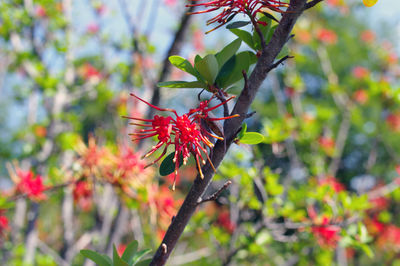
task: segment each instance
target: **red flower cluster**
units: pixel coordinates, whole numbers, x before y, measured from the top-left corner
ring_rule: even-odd
[[[368,69],[365,68],[360,66],[357,66],[353,68],[352,73],[353,76],[358,79],[363,79],[369,76],[370,73]]]
[[[92,195],[93,193],[91,184],[85,181],[79,181],[74,185],[73,194],[74,202],[78,204],[84,211],[88,211],[91,209],[92,205]]]
[[[252,21],[256,19],[257,13],[261,13],[268,9],[278,12],[282,12],[282,8],[288,7],[288,4],[278,0],[212,0],[207,2],[198,4],[191,4],[187,5],[188,7],[193,6],[204,6],[209,9],[203,11],[199,11],[190,13],[191,14],[198,14],[212,12],[220,9],[224,10],[220,14],[211,19],[207,21],[207,25],[215,23],[219,23],[219,25],[213,29],[207,32],[207,33],[212,31],[222,26],[231,20],[232,20],[234,16],[240,13],[247,15],[251,18]],[[198,1],[200,0],[193,0]]]
[[[19,180],[17,184],[17,191],[23,194],[26,194],[30,199],[35,200],[41,200],[46,199],[46,195],[42,193],[46,190],[46,188],[43,184],[42,177],[39,175],[34,176],[34,173],[31,171],[27,171],[17,170],[17,174],[19,178]]]
[[[98,83],[103,77],[101,72],[99,70],[89,63],[85,63],[80,69],[79,71],[84,80],[94,83]],[[89,29],[88,27],[88,31],[98,31],[94,28],[97,26],[91,25]],[[94,34],[96,32],[90,32]]]
[[[2,235],[4,230],[10,229],[9,228],[9,224],[8,219],[7,217],[3,215],[4,210],[0,210],[0,238]]]
[[[379,247],[384,248],[382,249],[394,250],[398,252],[400,249],[400,227],[391,224],[386,226],[383,230],[383,232],[378,235],[377,243]]]
[[[176,118],[169,116],[166,117],[155,115],[153,119],[145,119],[133,117],[124,117],[130,119],[150,123],[146,124],[130,123],[133,125],[144,127],[148,129],[142,129],[129,135],[134,136],[133,141],[139,140],[156,136],[159,142],[147,153],[143,157],[148,157],[160,148],[165,146],[160,156],[150,164],[145,167],[147,167],[156,163],[164,156],[169,145],[174,145],[175,149],[175,153],[173,161],[175,164],[175,178],[181,162],[185,165],[192,152],[195,157],[200,176],[203,177],[201,169],[201,165],[206,163],[204,155],[213,167],[213,165],[208,154],[207,147],[212,149],[213,145],[209,138],[224,139],[213,134],[203,127],[201,120],[203,119],[211,122],[219,120],[223,120],[239,116],[236,115],[228,117],[216,118],[211,117],[209,112],[219,107],[235,97],[233,96],[223,102],[213,107],[208,107],[211,99],[201,102],[198,108],[192,109],[187,113],[179,116],[175,110],[171,109],[157,107],[147,102],[133,94],[130,95],[145,103],[156,110],[164,112],[172,112]],[[174,180],[173,189],[175,184]]]
[[[227,211],[223,211],[219,213],[216,223],[225,229],[228,233],[232,234],[235,231],[236,227],[235,222],[234,224],[230,218],[230,213]]]
[[[317,39],[323,43],[330,45],[336,44],[337,40],[338,39],[336,34],[334,31],[322,28],[317,33]]]
[[[400,130],[400,113],[398,110],[397,112],[391,113],[386,117],[386,122],[392,131],[399,132]]]
[[[332,176],[328,176],[318,182],[320,186],[328,186],[330,187],[337,193],[345,190],[345,186],[336,179],[336,178]]]
[[[367,91],[363,89],[359,89],[353,93],[352,98],[357,102],[362,105],[366,103],[369,99],[369,96]]]
[[[324,247],[332,248],[336,247],[338,241],[339,241],[340,237],[338,234],[341,230],[339,226],[334,225],[330,224],[330,221],[328,217],[324,216],[323,215],[321,225],[315,226],[312,227],[312,232],[320,245]]]
[[[334,248],[337,244],[340,239],[340,235],[339,234],[341,229],[339,226],[332,224],[332,221],[325,215],[318,217],[316,212],[314,208],[310,206],[307,209],[310,218],[311,218],[313,225],[311,228],[311,231],[319,244],[320,245],[325,248]]]

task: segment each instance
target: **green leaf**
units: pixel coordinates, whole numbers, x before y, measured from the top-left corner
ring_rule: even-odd
[[[95,262],[97,265],[102,266],[110,266],[113,264],[110,264],[108,260],[103,257],[104,256],[100,254],[91,250],[81,250],[80,253],[87,258]]]
[[[219,68],[219,70],[221,70],[225,63],[231,58],[232,58],[240,47],[242,40],[239,38],[233,41],[225,47],[218,53],[215,56],[218,62]]]
[[[198,55],[196,55],[194,60],[195,64],[202,60],[202,57],[201,56],[197,54]]]
[[[160,87],[173,88],[205,88],[206,86],[207,85],[202,82],[198,81],[193,81],[189,82],[185,81],[168,81],[164,82],[161,82],[156,85]]]
[[[166,157],[165,158],[161,164],[159,170],[160,175],[163,176],[169,175],[175,171],[175,164],[173,161],[175,153],[176,152],[172,152]],[[180,168],[183,162],[183,157],[180,153],[180,161],[179,166]]]
[[[230,24],[229,24],[225,27],[228,29],[234,29],[238,28],[243,27],[251,23],[250,21],[237,21],[235,22],[234,22]]]
[[[216,80],[217,85],[221,88],[226,88],[232,85],[243,78],[242,70],[247,72],[249,68],[250,64],[250,52],[244,51],[229,59],[227,63],[223,67],[220,72]]]
[[[119,255],[115,246],[114,244],[113,247],[113,266],[129,266],[129,264],[127,262],[123,261]]]
[[[138,262],[132,265],[139,266],[147,266],[151,264],[149,263],[153,260],[151,259],[152,258],[148,259]]]
[[[251,48],[255,50],[255,46],[253,42],[253,38],[251,34],[249,32],[239,29],[230,29],[231,32],[237,36],[243,41]]]
[[[279,22],[279,20],[278,20],[272,15],[266,12],[262,12],[263,15],[268,18],[277,22],[278,24]]]
[[[247,144],[252,144],[250,145],[258,144],[262,142],[263,142],[264,138],[265,137],[261,134],[256,132],[246,132],[241,139],[240,137],[240,143]]]
[[[194,76],[198,77],[199,73],[197,72],[189,61],[182,57],[174,55],[169,57],[169,62],[170,60],[171,64],[180,69]]]
[[[270,27],[264,37],[265,39],[266,44],[268,44],[270,41],[274,32],[277,27],[277,25],[273,25],[275,26]]]
[[[218,62],[215,56],[211,54],[209,54],[199,61],[195,63],[195,67],[196,69],[205,80],[210,84],[214,84],[215,79],[217,76],[219,68],[218,66]]]
[[[372,249],[366,244],[359,244],[359,246],[369,258],[373,258],[374,257],[374,253]]]
[[[140,251],[136,253],[133,259],[133,265],[134,265],[139,262],[141,258],[142,258],[147,254],[151,252],[151,250],[150,249],[146,249],[141,251]]]
[[[125,262],[130,263],[132,259],[137,251],[138,246],[138,242],[135,240],[130,243],[129,243],[121,257]]]
[[[238,134],[237,138],[240,139],[243,137],[247,130],[247,125],[246,123],[242,123],[242,128]]]
[[[289,52],[289,48],[287,46],[283,46],[280,52],[277,56],[276,59],[280,59],[288,55],[290,51]]]

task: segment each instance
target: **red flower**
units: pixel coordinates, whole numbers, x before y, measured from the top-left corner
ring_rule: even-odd
[[[359,66],[355,67],[354,67],[352,71],[353,76],[358,79],[362,79],[366,78],[369,74],[369,70],[363,67]]]
[[[200,176],[203,177],[200,162],[205,165],[204,155],[213,167],[211,160],[208,155],[207,148],[211,148],[215,145],[208,139],[211,137],[218,139],[223,139],[214,135],[203,127],[201,121],[203,119],[211,122],[219,120],[223,120],[239,116],[237,115],[220,118],[211,118],[209,112],[219,107],[235,97],[232,97],[225,101],[213,107],[208,107],[209,103],[213,97],[209,100],[201,102],[198,108],[192,109],[187,113],[179,116],[175,110],[171,109],[157,107],[147,102],[133,94],[130,95],[145,103],[156,110],[164,112],[172,112],[176,118],[169,116],[166,117],[155,115],[153,119],[147,119],[131,117],[125,117],[130,119],[150,123],[146,124],[130,123],[133,125],[144,127],[148,129],[142,129],[129,135],[134,136],[133,141],[139,140],[151,137],[157,136],[159,142],[149,151],[142,157],[148,157],[157,150],[164,146],[164,148],[160,156],[146,167],[157,163],[166,153],[168,146],[174,145],[175,149],[175,153],[173,161],[175,164],[175,178],[181,162],[186,165],[191,153],[195,156],[196,161]],[[175,184],[174,181],[173,188]]]
[[[365,42],[366,43],[370,43],[374,41],[375,39],[375,33],[373,31],[369,30],[364,30],[366,31],[361,32],[361,40]]]
[[[338,233],[341,231],[340,227],[335,225],[330,224],[330,221],[328,217],[324,216],[323,215],[321,225],[315,226],[312,227],[311,230],[317,240],[318,244],[326,248],[332,248],[336,247],[338,241],[339,241],[340,237]]]
[[[207,25],[215,23],[219,23],[219,25],[213,29],[207,32],[207,33],[212,31],[222,26],[228,22],[233,19],[234,16],[240,13],[247,15],[251,18],[252,21],[256,19],[257,13],[263,13],[265,8],[282,13],[281,9],[288,6],[288,4],[278,0],[212,0],[207,2],[198,4],[191,4],[187,5],[188,7],[193,6],[204,6],[209,9],[203,11],[193,12],[189,14],[199,14],[203,13],[212,12],[220,9],[224,10],[220,14],[211,19],[207,21]],[[259,23],[264,23],[260,22],[256,22]],[[198,1],[200,0],[193,0]]]
[[[93,193],[91,184],[85,181],[78,181],[75,185],[73,191],[73,196],[75,203],[76,203],[85,211],[87,211],[91,209],[92,203],[92,195]]]
[[[317,39],[326,44],[335,44],[337,41],[337,37],[336,33],[330,30],[326,29],[320,29],[317,33]]]
[[[397,113],[390,113],[386,118],[386,122],[393,131],[398,132],[400,131],[400,112],[395,112]]]
[[[145,164],[140,159],[139,155],[133,151],[134,150],[130,148],[125,146],[124,147],[120,147],[119,152],[117,159],[117,169],[120,173],[120,177],[124,178],[130,175],[130,174],[139,173],[143,173],[143,168],[144,170]]]
[[[95,83],[99,82],[101,80],[102,76],[101,72],[96,68],[90,64],[89,63],[85,63],[87,64],[84,64],[81,70],[81,73],[84,79],[89,81],[93,81]]]
[[[366,90],[360,89],[356,91],[353,94],[353,99],[357,102],[361,104],[365,104],[368,101],[369,97],[369,96]]]
[[[197,29],[197,30],[194,31],[193,36],[193,45],[196,51],[203,51],[205,49],[203,37],[204,37],[204,35],[202,31]]]
[[[46,188],[43,184],[42,177],[39,175],[34,176],[34,173],[31,171],[25,171],[17,170],[17,174],[19,178],[19,181],[17,185],[17,191],[23,194],[26,194],[30,199],[35,200],[42,200],[46,198],[46,195],[42,193],[46,190]]]
[[[94,22],[90,23],[87,27],[87,32],[90,34],[95,34],[99,31],[99,27],[97,23]]]
[[[42,6],[40,5],[36,7],[35,12],[37,17],[41,17],[42,18],[47,16],[47,14],[46,9]]]
[[[378,246],[391,250],[396,250],[397,252],[400,248],[400,228],[394,225],[387,225],[384,229],[382,233],[377,237],[379,237],[377,241]]]
[[[176,5],[177,1],[178,0],[164,0],[165,5],[172,7]]]
[[[236,225],[231,221],[229,212],[227,211],[223,211],[219,213],[216,223],[222,227],[229,233],[233,233],[236,228]]]
[[[345,186],[341,183],[334,177],[333,176],[329,176],[319,181],[319,185],[323,186],[323,185],[331,187],[334,191],[338,193],[338,192],[343,191],[345,190]]]
[[[117,248],[117,252],[120,257],[121,257],[124,252],[125,252],[127,245],[123,244],[119,244]]]
[[[7,217],[3,215],[3,212],[6,210],[0,210],[0,236],[2,236],[4,231],[9,229],[9,222]]]
[[[388,208],[389,206],[389,200],[386,198],[382,196],[381,197],[377,197],[369,200],[369,202],[372,204],[371,209],[379,210],[383,210]]]
[[[319,244],[323,247],[328,248],[332,248],[336,247],[337,243],[340,239],[339,233],[341,229],[340,227],[332,224],[329,218],[325,215],[318,217],[315,209],[310,205],[307,209],[309,217],[310,217],[313,223],[312,228],[311,226],[311,231]]]
[[[335,142],[333,138],[326,136],[321,136],[318,140],[320,146],[325,153],[330,156],[334,156],[333,155],[335,151]]]

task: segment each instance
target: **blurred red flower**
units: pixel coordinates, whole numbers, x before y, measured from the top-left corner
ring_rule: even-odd
[[[352,73],[355,78],[359,79],[363,79],[369,76],[370,73],[368,69],[365,68],[360,66],[357,66],[353,68]]]
[[[26,194],[30,199],[35,200],[41,200],[46,199],[46,195],[43,193],[46,189],[47,188],[43,185],[43,181],[41,176],[36,174],[36,177],[32,171],[23,171],[19,169],[17,169],[17,175],[19,178],[19,180],[16,187],[17,191],[23,194]]]
[[[88,211],[91,209],[92,205],[92,196],[93,192],[92,189],[92,185],[86,181],[78,181],[74,186],[73,192],[73,196],[75,203],[77,203],[84,211]]]
[[[229,233],[233,233],[236,228],[236,226],[231,220],[229,211],[224,210],[219,213],[216,223],[222,227]]]
[[[5,210],[0,210],[0,238],[3,235],[4,231],[9,229],[9,222],[7,217],[3,215],[3,214]]]
[[[334,31],[322,28],[323,29],[318,30],[317,33],[317,39],[322,42],[326,44],[332,45],[337,43],[337,36],[335,32]]]
[[[386,122],[391,129],[392,130],[396,132],[399,132],[400,130],[400,112],[396,112],[394,113],[390,113],[386,118]]]
[[[364,30],[366,31],[361,32],[361,40],[365,42],[366,43],[372,43],[375,39],[375,33],[373,31],[369,30]]]
[[[345,186],[341,183],[334,177],[333,176],[329,176],[321,180],[319,180],[319,185],[324,186],[328,186],[330,187],[337,193],[345,190]]]
[[[353,99],[360,104],[364,104],[369,100],[369,96],[366,90],[362,89],[359,89],[353,93]]]
[[[327,216],[323,216],[320,225],[314,226],[311,229],[311,230],[319,245],[326,248],[334,248],[338,245],[337,244],[340,239],[339,233],[341,229],[339,226],[330,224],[330,220]]]

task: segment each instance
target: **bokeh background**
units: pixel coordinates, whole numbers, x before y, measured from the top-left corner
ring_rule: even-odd
[[[145,169],[152,159],[140,159],[155,143],[153,139],[132,143],[128,134],[136,129],[122,116],[147,117],[149,108],[128,95],[132,92],[163,107],[175,108],[180,114],[197,105],[199,89],[179,89],[157,88],[157,82],[169,80],[190,80],[190,76],[168,64],[168,53],[178,54],[192,62],[196,54],[215,53],[238,37],[224,27],[205,35],[212,27],[205,24],[214,14],[193,15],[188,21],[182,19],[187,9],[183,0],[111,0],[105,1],[83,0],[1,0],[0,5],[0,190],[0,259],[3,265],[92,265],[78,251],[86,248],[110,255],[114,244],[122,251],[131,240],[138,240],[141,248],[156,249],[197,173],[194,161],[180,169],[176,191],[171,191],[174,176],[160,176],[157,165]],[[366,8],[361,1],[326,0],[300,18],[294,30],[295,35],[283,53],[295,56],[271,73],[262,86],[252,109],[257,113],[246,121],[249,130],[262,133],[265,141],[256,145],[235,145],[221,166],[207,193],[211,194],[230,179],[233,183],[216,201],[203,204],[191,221],[171,258],[170,265],[400,265],[399,185],[400,145],[400,72],[398,57],[400,49],[400,2],[395,0],[380,0],[373,8]],[[242,80],[228,93],[237,94],[243,86]],[[252,50],[243,42],[240,51]],[[185,30],[182,36],[177,35],[180,29]],[[238,15],[235,20],[246,20]]]

